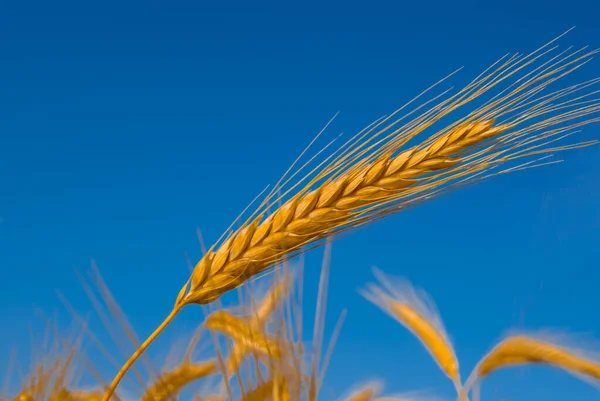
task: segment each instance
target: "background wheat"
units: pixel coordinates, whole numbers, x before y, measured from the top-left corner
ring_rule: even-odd
[[[308,346],[298,326],[303,309],[290,306],[300,300],[301,277],[290,275],[289,266],[283,265],[272,278],[268,292],[262,297],[245,284],[238,306],[226,308],[216,304],[191,338],[183,356],[174,368],[155,368],[147,373],[137,372],[150,379],[143,382],[139,396],[114,396],[116,400],[166,401],[193,396],[195,400],[284,401],[314,401],[331,399],[323,389],[327,386],[323,379],[330,351],[321,356],[320,345],[324,341],[322,320],[318,316],[326,311],[321,309],[315,319],[314,341],[317,346]],[[466,401],[471,392],[475,401],[479,401],[479,383],[496,370],[510,367],[542,364],[557,367],[600,384],[600,364],[592,355],[531,336],[521,335],[508,337],[480,360],[463,388],[460,378],[458,359],[433,301],[423,290],[417,289],[405,279],[392,278],[375,269],[378,284],[370,284],[361,293],[411,331],[431,354],[441,369],[454,383],[460,401]],[[81,363],[86,360],[81,347],[83,337],[92,335],[84,323],[74,341],[67,341],[55,328],[56,340],[47,342],[50,346],[40,362],[34,365],[30,375],[20,386],[20,392],[14,397],[14,401],[98,401],[106,384],[99,377],[94,390],[83,390],[76,381],[89,366]],[[340,398],[349,401],[414,400],[414,397],[382,396],[382,382],[373,381]],[[100,303],[106,306],[108,317],[115,319],[121,310],[100,280],[95,287],[100,289]],[[194,356],[200,343],[210,345],[210,360],[198,361]],[[326,265],[322,272],[319,308],[324,308],[328,270]],[[125,331],[130,333],[126,340],[137,347],[133,328],[128,326]],[[378,328],[372,328],[373,340],[377,340]],[[358,358],[368,347],[363,350],[356,350]],[[116,319],[121,325],[129,325],[123,320]],[[211,380],[216,386],[206,386]]]

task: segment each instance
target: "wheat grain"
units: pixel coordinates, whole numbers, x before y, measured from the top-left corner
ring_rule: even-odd
[[[552,50],[547,45],[527,56],[514,56],[497,62],[458,93],[445,99],[422,113],[420,106],[402,118],[392,119],[396,113],[357,135],[297,182],[292,181],[300,171],[283,177],[258,207],[235,232],[229,234],[225,241],[216,243],[197,264],[190,278],[178,294],[173,310],[121,368],[106,393],[107,398],[132,364],[185,305],[210,303],[225,293],[264,271],[279,260],[289,258],[318,244],[325,238],[360,226],[437,196],[454,188],[502,173],[513,171],[533,165],[515,166],[490,174],[493,169],[519,158],[590,145],[593,141],[567,146],[553,146],[555,142],[571,135],[576,128],[599,120],[600,100],[592,97],[597,92],[583,92],[600,81],[593,80],[542,95],[543,90],[589,61],[594,52],[583,54],[579,51],[564,53],[540,63]],[[459,117],[418,145],[402,151],[409,141],[447,116],[493,89],[500,88],[499,92],[465,117]],[[269,209],[281,201],[282,205],[269,215]]]

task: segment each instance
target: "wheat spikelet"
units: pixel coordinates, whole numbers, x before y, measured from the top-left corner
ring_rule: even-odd
[[[508,337],[498,345],[481,360],[467,382],[466,388],[470,388],[476,381],[487,376],[496,370],[507,367],[531,364],[545,364],[560,368],[574,374],[600,381],[600,363],[578,355],[563,347],[522,335]]]
[[[573,134],[579,127],[599,120],[600,100],[585,91],[600,81],[596,79],[551,92],[544,92],[548,87],[588,62],[595,52],[567,51],[543,61],[554,49],[547,45],[526,56],[516,55],[500,60],[456,94],[440,100],[442,94],[402,117],[394,119],[396,114],[374,124],[353,138],[297,182],[293,181],[302,168],[290,175],[284,176],[251,215],[234,232],[226,231],[224,242],[218,241],[197,264],[190,278],[178,294],[173,310],[123,366],[106,393],[108,397],[131,365],[185,305],[210,303],[225,293],[273,266],[277,261],[291,257],[321,243],[325,238],[350,230],[410,207],[464,185],[499,174],[534,166],[527,163],[499,170],[498,167],[518,159],[546,153],[590,145],[593,141],[572,145],[552,145],[558,141]],[[500,91],[464,117],[456,118],[418,145],[404,149],[410,140],[494,88]],[[426,111],[421,110],[434,101],[438,102]],[[269,213],[281,201],[282,205]]]
[[[418,293],[409,282],[402,280],[392,281],[375,269],[375,273],[380,285],[371,284],[367,286],[366,290],[361,291],[363,296],[389,314],[413,333],[422,343],[429,352],[445,374],[455,383],[456,388],[459,392],[461,387],[458,361],[445,329],[434,304],[424,292]]]

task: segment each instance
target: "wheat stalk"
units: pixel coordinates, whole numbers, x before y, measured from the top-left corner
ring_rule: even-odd
[[[178,294],[173,310],[121,368],[105,394],[106,401],[131,365],[185,305],[210,303],[225,293],[264,271],[280,260],[290,258],[327,238],[413,206],[460,186],[503,173],[534,166],[529,164],[497,170],[503,164],[525,157],[590,145],[593,141],[572,145],[554,146],[555,142],[572,135],[577,128],[599,120],[600,100],[585,91],[600,81],[596,79],[544,94],[549,86],[587,63],[595,52],[563,52],[545,61],[539,62],[554,50],[549,44],[526,56],[516,55],[500,60],[456,94],[442,100],[435,98],[402,117],[393,120],[397,112],[359,133],[297,182],[293,181],[301,170],[283,177],[258,207],[236,231],[227,233],[225,240],[214,245],[197,264],[190,278]],[[464,117],[460,117],[446,125],[420,144],[403,150],[409,141],[447,116],[493,89],[500,88],[498,93]],[[269,215],[268,210],[280,202],[284,203]],[[420,110],[433,101],[439,102],[425,111]]]

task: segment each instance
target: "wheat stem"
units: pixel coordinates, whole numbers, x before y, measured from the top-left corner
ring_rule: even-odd
[[[107,389],[101,401],[108,401],[116,389],[116,388],[129,369],[135,362],[145,351],[149,346],[178,314],[181,310],[181,306],[176,306],[158,327],[154,331],[139,347],[131,356],[121,368]]]

